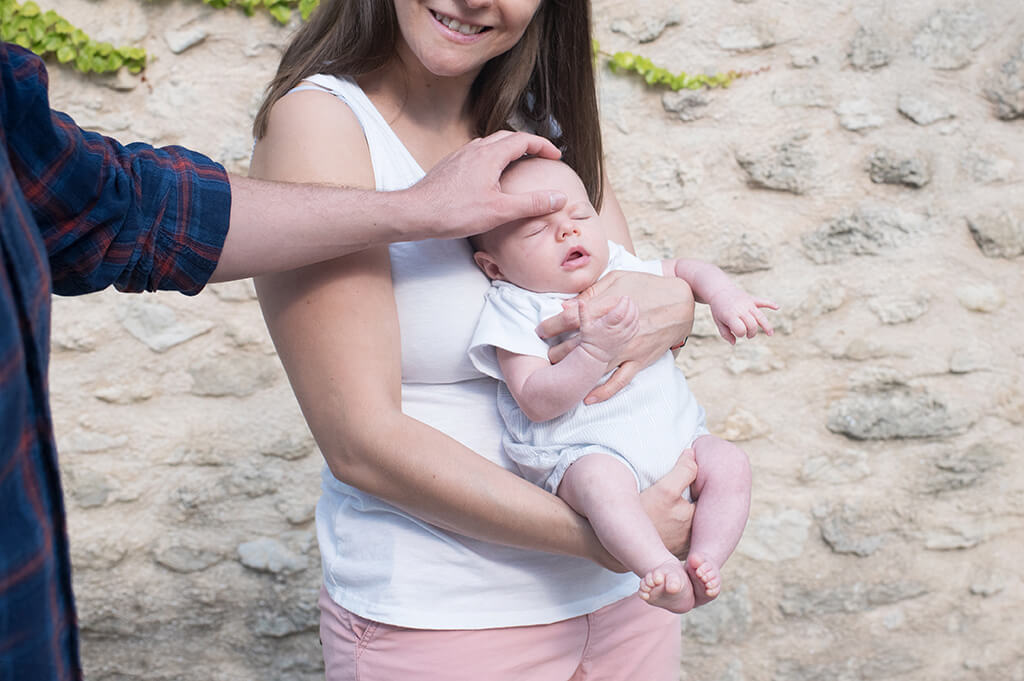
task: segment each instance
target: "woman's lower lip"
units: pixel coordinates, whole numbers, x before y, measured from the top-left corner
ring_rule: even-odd
[[[451,29],[439,21],[437,17],[431,12],[431,16],[435,25],[442,34],[448,39],[461,44],[469,44],[477,41],[490,31],[484,30],[472,35],[467,35]]]
[[[569,270],[573,270],[581,268],[590,263],[590,255],[582,255],[580,257],[565,261],[561,264],[563,268]]]

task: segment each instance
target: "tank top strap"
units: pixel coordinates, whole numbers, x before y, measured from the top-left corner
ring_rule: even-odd
[[[326,74],[316,74],[304,79],[293,91],[318,89],[332,94],[345,103],[354,113],[362,129],[369,148],[374,172],[376,189],[383,191],[403,190],[421,179],[425,173],[418,163],[371,101],[353,79]]]

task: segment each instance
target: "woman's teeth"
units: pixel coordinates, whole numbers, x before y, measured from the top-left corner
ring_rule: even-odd
[[[432,11],[434,17],[441,23],[452,30],[467,35],[476,35],[487,27],[481,26],[477,26],[461,23],[457,20]]]

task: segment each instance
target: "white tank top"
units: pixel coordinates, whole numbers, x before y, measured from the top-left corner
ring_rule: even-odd
[[[362,617],[404,627],[438,629],[477,629],[548,623],[591,612],[635,592],[638,580],[632,574],[617,575],[583,559],[500,546],[445,532],[413,517],[383,501],[336,480],[325,465],[322,475],[322,496],[317,506],[316,523],[326,588],[333,601]],[[496,407],[496,382],[475,370],[466,353],[490,282],[475,265],[467,240],[394,243],[389,250],[401,332],[402,412],[445,433],[486,458],[512,471],[514,464],[501,452],[502,423]],[[322,89],[330,92],[350,106],[361,124],[369,147],[377,190],[389,191],[404,189],[423,178],[424,172],[355,81],[317,74],[296,89]]]

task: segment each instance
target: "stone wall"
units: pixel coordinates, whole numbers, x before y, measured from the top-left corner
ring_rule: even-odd
[[[594,12],[602,48],[636,51],[676,71],[767,70],[722,90],[663,94],[630,77],[603,73],[601,91],[609,171],[642,255],[685,254],[718,262],[751,290],[777,299],[776,336],[728,346],[703,314],[680,360],[717,433],[741,442],[755,466],[754,504],[746,536],[725,571],[725,595],[686,617],[683,678],[734,681],[869,679],[1023,681],[1024,433],[1024,7],[1019,0],[794,1],[646,2],[636,5],[600,0]],[[90,679],[314,679],[322,676],[316,630],[319,563],[312,524],[320,462],[264,328],[250,283],[213,286],[199,296],[102,294],[54,301],[52,394],[65,483],[86,670]],[[251,120],[289,32],[270,19],[178,0],[54,0],[45,3],[100,39],[144,45],[154,57],[144,76],[86,77],[51,64],[53,104],[86,125],[122,139],[186,145],[208,152],[236,173],[247,170]]]

